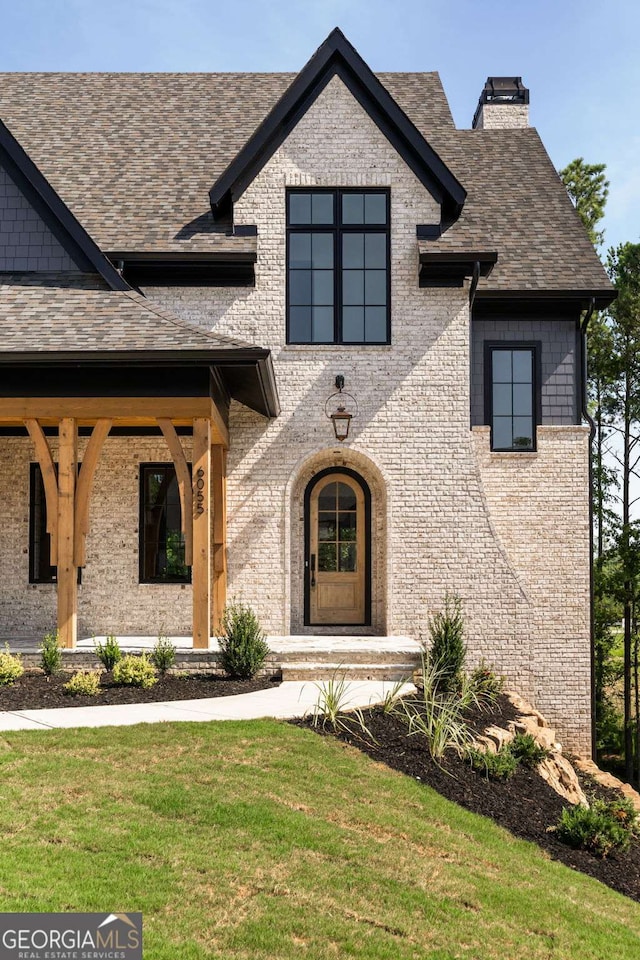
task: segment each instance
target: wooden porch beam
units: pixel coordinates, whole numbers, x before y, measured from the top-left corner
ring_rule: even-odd
[[[35,419],[26,419],[24,423],[35,448],[36,458],[40,467],[45,492],[46,510],[46,528],[50,538],[50,566],[57,566],[58,496],[58,480],[55,466],[50,446],[39,422]]]
[[[220,444],[214,444],[212,448],[212,494],[213,516],[213,585],[212,608],[213,619],[212,626],[214,635],[218,631],[226,602],[227,582],[227,567],[226,563],[227,543],[226,484],[226,470],[227,450]]]
[[[77,640],[77,567],[74,562],[75,504],[77,469],[77,422],[72,418],[63,418],[59,426],[58,474],[58,535],[57,568],[58,633],[60,642],[63,647],[74,648]]]
[[[195,418],[193,427],[192,475],[193,481],[193,557],[192,580],[193,604],[193,649],[208,649],[210,637],[211,619],[211,513],[210,507],[211,495],[211,420],[204,418]]]
[[[170,452],[176,473],[181,506],[181,527],[185,544],[185,566],[192,566],[193,562],[193,505],[191,476],[183,448],[172,421],[166,418],[158,418],[157,423],[162,432]]]
[[[64,418],[72,418],[82,423],[94,423],[103,418],[112,419],[114,426],[139,425],[153,425],[159,417],[189,423],[195,418],[206,418],[211,421],[214,442],[229,446],[229,433],[223,416],[211,397],[56,397],[50,398],[28,397],[23,398],[0,397],[0,426],[22,425],[27,419],[36,419],[48,425],[53,424]]]
[[[103,418],[98,420],[93,430],[85,451],[79,473],[77,484],[75,516],[74,562],[76,567],[83,567],[86,562],[86,538],[89,528],[89,506],[93,481],[97,464],[104,442],[110,431],[113,422],[109,419]]]

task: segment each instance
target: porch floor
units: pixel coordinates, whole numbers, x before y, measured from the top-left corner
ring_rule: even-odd
[[[267,636],[267,641],[272,653],[284,655],[305,654],[330,654],[338,658],[351,653],[364,654],[411,654],[418,656],[421,648],[418,641],[408,636],[336,636],[301,635],[297,636]],[[120,648],[128,652],[139,652],[152,649],[157,642],[157,636],[141,636],[129,637],[117,636]],[[15,652],[32,653],[38,652],[41,640],[6,638],[11,650]],[[176,647],[180,653],[191,652],[195,654],[206,654],[207,650],[194,650],[191,637],[172,636],[168,638]],[[76,651],[85,653],[93,650],[95,642],[104,642],[107,637],[97,636],[78,640]],[[212,636],[208,650],[215,653],[220,649],[216,638]]]

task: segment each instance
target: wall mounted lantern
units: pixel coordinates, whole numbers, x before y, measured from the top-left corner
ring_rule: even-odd
[[[348,438],[351,420],[358,414],[358,407],[357,402],[351,394],[343,392],[345,380],[343,375],[337,375],[335,379],[336,392],[331,395],[327,400],[325,404],[325,415],[332,421],[336,439],[341,442]],[[355,412],[349,412],[346,407],[344,401],[345,396],[349,398],[355,406]],[[336,400],[333,412],[329,412],[333,400]]]

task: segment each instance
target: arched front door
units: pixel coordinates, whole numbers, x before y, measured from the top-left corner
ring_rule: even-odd
[[[370,623],[370,497],[368,487],[355,472],[344,469],[328,469],[317,475],[308,486],[305,498],[306,556],[305,568],[306,584],[305,596],[306,620],[307,625],[364,625]]]

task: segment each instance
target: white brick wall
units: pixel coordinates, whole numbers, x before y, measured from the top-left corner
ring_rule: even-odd
[[[446,590],[461,595],[467,621],[471,662],[484,656],[555,721],[573,749],[588,749],[589,715],[587,440],[583,428],[541,428],[537,455],[490,455],[486,430],[470,430],[468,290],[418,288],[415,225],[439,220],[437,205],[339,80],[335,77],[236,204],[236,222],[258,225],[258,259],[255,289],[149,288],[146,293],[195,323],[272,348],[283,414],[272,423],[232,403],[228,491],[229,591],[254,605],[269,633],[302,632],[302,498],[307,481],[321,468],[343,464],[361,472],[371,488],[373,508],[373,627],[390,634],[426,634],[428,617],[441,606]],[[298,184],[388,186],[391,192],[392,346],[287,346],[285,342],[285,188]],[[160,620],[168,631],[188,632],[190,589],[137,585],[137,461],[167,458],[161,440],[109,440],[101,462],[81,603],[81,630],[154,633]],[[43,629],[53,616],[53,602],[42,588],[25,591],[27,557],[15,571],[4,549],[0,572],[12,585],[1,613],[4,623]],[[4,543],[26,542],[26,495],[27,441],[2,441],[2,485],[12,490]],[[357,397],[360,412],[346,444],[337,445],[323,409],[337,373],[345,375],[346,388]]]

